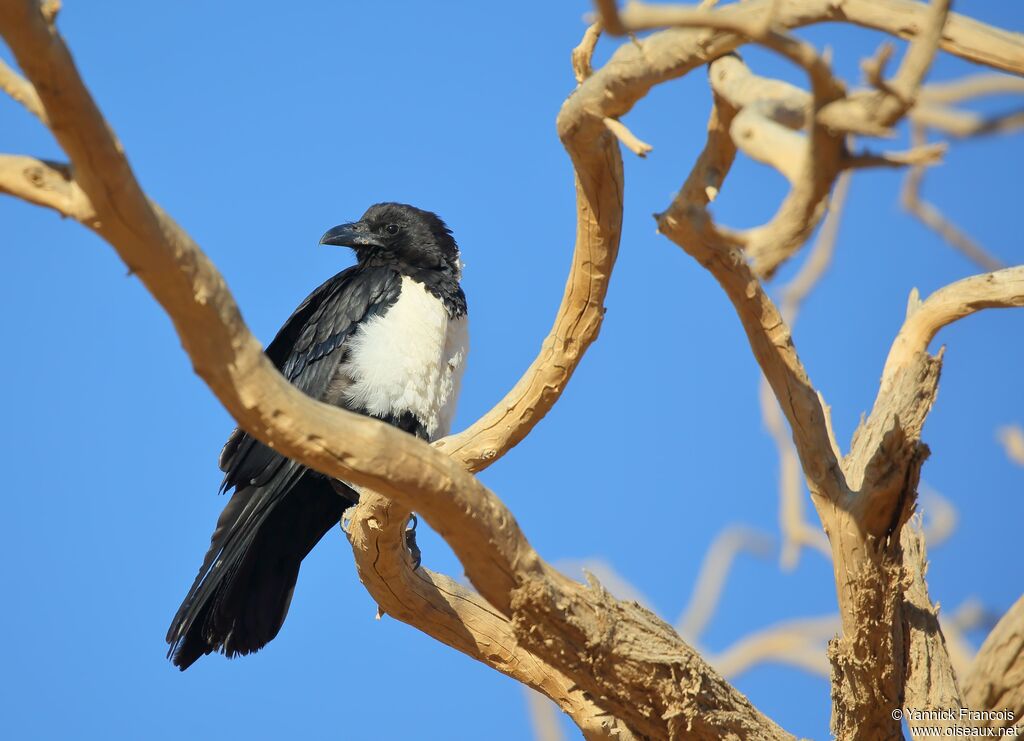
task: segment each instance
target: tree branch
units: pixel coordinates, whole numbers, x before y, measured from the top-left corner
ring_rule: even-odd
[[[833,436],[822,405],[792,344],[790,332],[777,309],[741,255],[718,230],[706,212],[707,200],[704,184],[712,180],[720,184],[731,165],[734,148],[727,133],[730,111],[717,100],[711,114],[708,142],[679,193],[667,210],[658,216],[659,230],[687,252],[712,273],[730,299],[740,318],[753,351],[791,426],[798,449],[802,450],[801,460],[813,494],[833,498],[841,497],[846,483],[841,478],[837,453],[827,443]]]
[[[903,602],[903,578],[908,572],[912,588],[923,587],[923,566],[905,568],[896,536],[909,515],[924,454],[919,431],[934,398],[939,362],[926,354],[930,324],[908,317],[892,374],[886,373],[875,409],[841,461],[826,407],[810,382],[792,344],[789,328],[755,276],[769,274],[802,244],[823,213],[825,199],[844,162],[840,129],[826,124],[826,107],[841,125],[848,97],[813,48],[777,30],[841,18],[915,39],[895,80],[857,100],[863,127],[882,129],[908,110],[938,44],[965,58],[1018,72],[1024,71],[1024,40],[948,13],[948,2],[936,0],[932,8],[898,0],[808,0],[802,3],[751,0],[677,21],[716,28],[666,31],[621,48],[603,70],[588,72],[596,30],[576,64],[580,86],[559,113],[558,131],[576,169],[577,231],[572,267],[556,321],[535,362],[500,403],[468,429],[431,447],[380,422],[316,402],[300,393],[276,372],[247,328],[223,279],[187,234],[144,194],[117,140],[82,82],[49,12],[30,0],[0,3],[0,30],[30,82],[21,85],[8,67],[2,83],[46,121],[71,161],[70,167],[10,156],[0,159],[0,190],[80,220],[110,243],[171,317],[197,372],[244,429],[292,459],[367,490],[350,529],[361,577],[384,611],[552,696],[592,738],[650,736],[789,738],[716,673],[662,621],[639,606],[615,600],[596,583],[584,588],[553,569],[532,549],[504,504],[467,472],[485,468],[521,440],[554,404],[600,327],[604,300],[621,233],[623,186],[618,137],[630,141],[617,121],[655,84],[680,75],[752,38],[804,67],[813,91],[806,139],[792,133],[795,95],[776,84],[779,102],[737,101],[735,89],[717,88],[706,148],[659,226],[714,274],[735,306],[759,362],[793,430],[795,443],[834,553],[845,639],[833,645],[838,735],[843,738],[894,732],[888,714],[904,685],[903,649],[918,639],[907,630],[909,609],[932,610],[925,591],[920,602]],[[801,156],[744,143],[786,174],[794,186],[770,224],[741,234],[716,227],[706,211],[730,167],[746,127],[756,134],[766,132]],[[404,551],[404,522],[414,508],[451,545],[479,596],[425,570],[413,571]],[[632,28],[604,1],[605,26],[616,34]],[[849,691],[881,676],[882,684],[861,697]],[[938,299],[932,305],[940,326],[949,312]],[[943,652],[941,642],[925,640],[924,652]],[[739,247],[744,246],[759,269],[751,271]]]
[[[812,547],[829,558],[830,552],[827,538],[820,528],[805,521],[804,502],[800,476],[800,460],[791,437],[787,432],[783,416],[767,380],[762,375],[759,387],[759,400],[764,423],[776,445],[780,462],[779,485],[779,521],[783,540],[780,552],[780,562],[783,569],[795,569],[802,546]],[[838,230],[852,175],[845,171],[838,179],[817,239],[800,270],[781,290],[780,315],[791,327],[795,326],[802,303],[821,278],[831,263],[838,235]]]
[[[1013,719],[994,719],[978,721],[977,725],[990,728],[1008,727],[1020,722],[1024,715],[1024,597],[1020,597],[1000,620],[984,642],[969,672],[963,682],[964,691],[963,696],[969,708],[981,710],[1013,710]]]
[[[971,112],[942,107],[942,103],[998,92],[1016,92],[1024,89],[1023,81],[999,75],[974,76],[959,82],[923,88],[921,98],[926,102],[910,111],[912,143],[919,147],[926,142],[926,126],[960,137],[978,136],[1012,130],[1024,126],[1024,112],[1019,111],[1006,115],[987,118]],[[925,170],[918,165],[908,170],[901,193],[901,203],[905,209],[983,269],[993,270],[1003,267],[1002,262],[993,256],[920,195]]]
[[[22,77],[2,59],[0,59],[0,90],[6,93],[13,99],[23,105],[28,111],[39,119],[44,125],[49,126],[48,117],[41,101],[34,87]]]
[[[838,4],[832,0],[805,0],[800,2],[767,0],[744,0],[713,11],[718,20],[708,21],[709,12],[685,6],[655,5],[631,1],[623,11],[615,12],[614,0],[596,3],[609,34],[620,35],[626,31],[625,20],[630,30],[647,30],[683,25],[719,25],[731,22],[749,28],[751,20],[772,13],[771,21],[774,28],[794,28],[827,21],[844,21],[906,39],[917,39],[931,30],[929,8],[924,4],[910,0],[846,0]],[[1015,74],[1024,74],[1024,35],[988,25],[962,15],[949,13],[937,43],[943,51],[972,62]],[[718,39],[713,36],[707,39],[708,51],[717,45]],[[733,48],[722,51],[716,48],[712,58]],[[645,49],[653,36],[644,40]]]
[[[789,421],[813,499],[831,542],[844,636],[829,649],[833,667],[834,731],[839,738],[878,738],[899,736],[899,727],[885,709],[899,707],[905,691],[916,697],[931,697],[953,673],[925,586],[922,549],[912,550],[904,572],[904,553],[898,537],[913,508],[920,467],[928,451],[920,442],[921,427],[935,397],[940,362],[923,351],[915,354],[889,386],[885,382],[871,416],[854,437],[850,455],[840,463],[825,407],[808,378],[793,347],[788,326],[736,249],[737,243],[749,246],[749,235],[734,235],[715,226],[706,210],[708,199],[698,186],[707,179],[711,163],[727,162],[713,170],[720,183],[733,151],[720,145],[727,130],[739,147],[743,133],[736,131],[735,99],[725,106],[727,88],[719,87],[711,127],[719,137],[712,136],[682,190],[668,210],[658,217],[660,230],[698,260],[719,281],[737,311],[755,355]],[[886,129],[909,109],[934,54],[949,4],[941,0],[933,4],[922,34],[914,43],[894,81],[871,95],[843,97],[805,54],[800,60],[808,72],[813,90],[814,121],[828,124],[828,129],[878,131]],[[830,166],[828,152],[836,152],[818,123],[811,130],[805,169],[779,167],[778,147],[772,163],[792,181],[794,194],[804,183],[805,193],[827,191],[840,167]],[[799,109],[797,96],[783,89],[784,106],[771,101],[764,108],[792,119]],[[778,230],[768,242],[803,241],[806,235],[771,224]],[[673,22],[727,26],[719,20],[710,24],[707,11],[691,17],[673,17]],[[814,225],[818,214],[805,212],[791,223]],[[716,85],[716,63],[711,66],[712,87]],[[803,200],[807,207],[817,202],[814,197]],[[635,30],[625,16],[621,25]],[[742,28],[732,17],[731,28]]]
[[[840,627],[838,616],[828,615],[817,618],[805,618],[789,620],[753,633],[736,642],[725,650],[709,659],[714,666],[727,677],[734,677],[758,664],[769,661],[788,664],[827,678],[829,674],[829,665],[823,647],[827,640],[836,634]]]
[[[901,544],[904,556],[904,566],[908,573],[904,610],[904,643],[907,654],[905,706],[916,708],[961,708],[963,704],[955,670],[939,622],[938,609],[932,603],[928,594],[925,577],[927,566],[924,534],[921,527],[920,517],[916,517],[901,533]],[[939,721],[946,726],[959,725],[956,720]]]
[[[939,289],[923,302],[918,299],[916,291],[911,294],[906,318],[891,348],[884,367],[881,386],[883,390],[892,386],[899,374],[912,364],[914,356],[925,353],[932,340],[943,327],[983,309],[1024,307],[1024,265],[966,278]]]
[[[11,195],[32,204],[49,208],[66,217],[72,218],[90,228],[94,228],[96,216],[88,197],[74,179],[69,165],[24,156],[0,154],[0,193]]]
[[[772,549],[771,539],[759,532],[747,527],[735,525],[723,529],[715,538],[705,554],[699,573],[688,604],[676,624],[678,632],[686,640],[697,643],[717,607],[728,575],[736,556],[743,552],[764,556],[769,555]]]
[[[538,360],[498,408],[449,444],[448,455],[378,421],[317,402],[303,395],[277,373],[246,326],[221,276],[185,232],[146,198],[120,147],[83,83],[50,19],[30,0],[12,0],[0,6],[0,31],[41,97],[59,142],[72,161],[77,181],[96,212],[95,230],[114,247],[169,314],[197,371],[244,429],[290,458],[333,477],[378,491],[404,510],[416,510],[450,544],[481,596],[511,623],[519,647],[546,661],[634,731],[657,738],[687,729],[696,738],[717,738],[729,734],[773,739],[790,738],[715,673],[667,625],[639,606],[618,602],[598,587],[583,587],[553,570],[532,550],[508,509],[465,469],[483,466],[521,438],[553,403],[599,326],[608,273],[618,245],[622,208],[621,157],[601,117],[577,106],[583,95],[572,96],[560,119],[560,131],[576,167],[579,210],[578,250],[559,317]],[[635,701],[649,691],[647,702]]]
[[[612,739],[627,741],[634,738],[628,727],[604,711],[566,675],[521,646],[511,621],[477,594],[445,576],[421,567],[413,570],[404,534],[411,510],[379,494],[363,488],[359,504],[347,513],[350,521],[347,533],[352,544],[360,579],[377,603],[379,611],[412,626],[444,644],[488,665],[551,698],[579,727],[587,739]]]

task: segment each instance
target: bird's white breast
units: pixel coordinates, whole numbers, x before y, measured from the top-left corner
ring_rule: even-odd
[[[412,412],[423,424],[431,441],[448,433],[454,413],[456,400],[468,344],[467,321],[465,315],[451,320],[444,304],[420,283],[403,276],[399,298],[384,314],[366,320],[349,341],[350,349],[344,372],[347,377],[344,394],[347,401],[375,416],[397,415],[407,411]]]

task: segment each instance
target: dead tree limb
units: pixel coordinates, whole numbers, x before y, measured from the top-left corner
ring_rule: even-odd
[[[849,455],[842,457],[833,435],[827,409],[799,361],[786,322],[759,284],[756,256],[744,253],[750,242],[715,224],[706,207],[728,171],[737,146],[756,157],[742,142],[751,135],[736,123],[752,101],[726,97],[729,91],[716,85],[718,67],[736,67],[736,60],[711,65],[711,82],[716,95],[707,144],[673,204],[658,217],[659,229],[714,275],[734,305],[755,354],[788,420],[812,496],[832,548],[843,633],[830,652],[833,668],[833,730],[839,738],[896,738],[901,730],[890,714],[909,695],[922,702],[921,707],[943,707],[959,699],[959,690],[925,586],[923,550],[912,540],[901,546],[900,535],[913,510],[920,467],[928,451],[920,441],[921,428],[935,398],[940,360],[926,354],[927,343],[944,321],[987,306],[1016,304],[1023,295],[1015,270],[973,278],[961,299],[943,313],[944,296],[936,296],[923,316],[912,318],[894,345],[896,359],[885,374],[874,410],[855,435]],[[873,92],[849,95],[827,81],[827,71],[805,50],[788,56],[806,69],[812,90],[806,140],[788,137],[786,147],[772,146],[773,158],[765,160],[788,178],[794,189],[818,194],[822,182],[827,193],[842,167],[834,162],[841,153],[828,132],[879,133],[887,130],[910,110],[947,24],[949,2],[934,2],[921,18],[921,35],[915,38],[894,79]],[[765,43],[782,9],[760,26],[748,17],[742,24],[723,12],[633,4],[614,20],[603,14],[601,21],[609,29],[637,30],[657,23],[727,29],[780,52],[777,38]],[[802,244],[805,229],[817,222],[817,212],[805,208],[794,222],[777,218],[764,227],[765,244]],[[789,102],[769,108],[789,115],[800,107]],[[989,299],[982,287],[998,283],[997,296]],[[915,348],[904,357],[903,346]]]
[[[591,732],[586,718],[575,717],[592,737],[607,736],[620,721],[632,732],[659,738],[686,729],[700,739],[726,736],[789,737],[718,676],[664,623],[642,608],[613,600],[599,586],[583,587],[546,565],[529,545],[506,507],[466,470],[485,466],[521,438],[554,402],[601,321],[603,292],[618,243],[622,198],[621,163],[616,142],[601,119],[589,119],[564,139],[576,166],[581,254],[570,275],[563,310],[537,362],[497,410],[440,451],[380,422],[325,405],[304,396],[277,373],[246,326],[222,278],[191,238],[145,195],[112,132],[83,83],[50,16],[31,0],[12,0],[0,6],[0,30],[41,101],[53,133],[71,161],[69,188],[86,194],[94,218],[86,224],[111,244],[169,314],[195,369],[245,430],[306,466],[383,494],[398,507],[396,522],[413,508],[449,542],[482,598],[511,624],[519,648],[548,662],[573,683],[571,691],[558,676],[536,688],[553,692],[566,708],[564,692],[584,692],[615,720]],[[482,652],[471,635],[460,642],[486,663],[503,664],[508,658]],[[581,712],[591,718],[598,714],[589,701]],[[439,595],[424,589],[420,604]]]
[[[1001,716],[977,719],[976,726],[992,728],[1010,727],[1024,718],[1024,597],[1021,597],[999,621],[993,630],[988,635],[963,682],[965,700],[970,708],[988,711],[1012,711],[1013,717],[1008,719],[1004,712]]]
[[[781,104],[762,105],[759,91],[744,98],[711,70],[715,98],[707,145],[675,202],[659,218],[659,227],[714,275],[734,304],[753,350],[791,427],[812,498],[831,541],[844,637],[832,646],[835,729],[840,738],[884,738],[899,734],[889,714],[917,675],[906,655],[928,660],[928,681],[909,689],[924,703],[957,699],[937,622],[912,623],[910,608],[935,615],[923,584],[923,551],[904,561],[912,545],[902,545],[926,449],[920,441],[921,427],[934,399],[940,360],[927,354],[927,343],[941,326],[983,307],[1019,305],[1021,275],[1010,269],[945,288],[912,312],[893,349],[874,410],[842,457],[824,404],[799,360],[789,328],[759,282],[795,253],[819,223],[836,177],[859,162],[844,149],[848,132],[884,132],[912,108],[936,48],[1000,69],[1024,73],[1024,38],[950,13],[946,0],[927,6],[904,0],[747,0],[718,10],[662,8],[659,25],[680,26],[622,46],[600,71],[576,58],[579,87],[558,114],[558,132],[576,170],[577,244],[561,307],[539,355],[514,388],[484,418],[433,448],[378,421],[315,402],[287,383],[263,354],[220,275],[187,233],[145,195],[120,145],[82,80],[55,26],[55,5],[25,0],[0,2],[0,30],[27,79],[0,69],[0,85],[46,123],[71,162],[67,166],[8,155],[0,159],[0,190],[78,220],[110,243],[169,315],[198,374],[245,430],[296,461],[365,490],[350,529],[360,575],[384,611],[547,694],[569,713],[589,738],[791,738],[710,667],[669,625],[638,605],[615,600],[595,582],[583,587],[552,568],[533,550],[504,503],[472,476],[509,450],[552,408],[601,325],[603,302],[620,239],[623,193],[620,140],[645,150],[617,121],[656,84],[678,77],[748,41],[763,44],[806,70],[809,82],[802,123],[794,126],[792,93],[775,84]],[[813,48],[785,32],[806,24],[842,19],[912,39],[896,76],[866,92],[848,94]],[[741,233],[716,226],[706,208],[721,187],[738,149],[775,166],[792,186],[770,223]],[[444,576],[412,570],[404,551],[404,522],[414,509],[450,544],[479,595],[460,589]],[[613,4],[602,2],[603,24],[611,34],[646,27],[635,16],[646,7],[636,4],[619,16]],[[592,52],[595,29],[581,51]]]

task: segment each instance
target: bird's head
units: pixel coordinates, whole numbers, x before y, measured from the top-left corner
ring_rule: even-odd
[[[451,272],[458,278],[460,272],[459,249],[448,228],[436,214],[409,205],[396,203],[379,203],[370,207],[357,222],[342,224],[327,231],[320,240],[320,244],[348,246],[354,249],[360,263],[371,260],[395,264],[399,268],[404,267]]]

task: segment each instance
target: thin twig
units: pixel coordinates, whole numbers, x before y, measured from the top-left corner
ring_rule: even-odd
[[[653,147],[639,139],[620,121],[612,118],[606,117],[604,121],[605,126],[615,135],[624,146],[638,156],[644,158],[653,148]]]
[[[45,125],[49,125],[47,114],[35,88],[4,61],[0,58],[0,90],[4,91],[12,98],[23,105],[28,111],[34,115]]]

